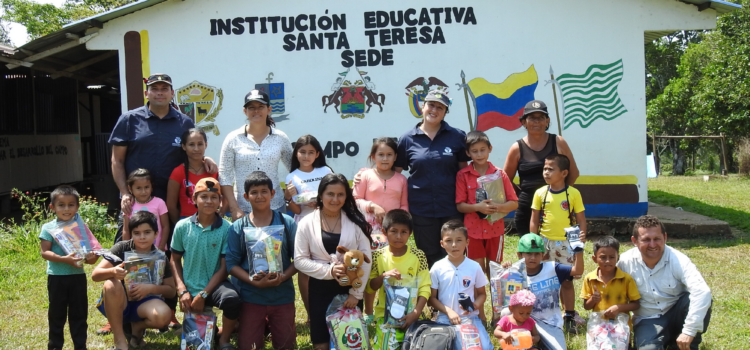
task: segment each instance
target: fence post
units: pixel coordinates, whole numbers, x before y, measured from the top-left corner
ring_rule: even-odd
[[[655,170],[658,177],[660,171],[659,156],[657,147],[655,133],[653,133],[652,136],[652,145],[654,157]]]
[[[722,133],[720,133],[721,141],[721,146],[722,156],[724,164],[724,168],[722,170],[722,175],[726,176],[727,174],[728,176],[728,165],[726,155],[725,139],[725,135]]]

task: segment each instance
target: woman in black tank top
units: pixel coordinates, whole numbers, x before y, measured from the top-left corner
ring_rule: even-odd
[[[536,99],[526,104],[524,114],[520,117],[520,121],[527,131],[527,136],[518,140],[511,147],[505,161],[504,170],[512,180],[517,171],[520,181],[517,191],[518,199],[518,207],[515,213],[515,224],[518,234],[524,234],[529,232],[532,199],[536,190],[545,185],[543,174],[544,159],[548,156],[558,154],[565,154],[570,160],[570,170],[567,178],[568,184],[572,185],[579,176],[579,172],[571,151],[566,141],[560,136],[548,133],[550,120],[545,103]]]

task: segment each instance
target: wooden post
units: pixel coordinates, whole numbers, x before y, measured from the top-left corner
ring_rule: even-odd
[[[657,176],[658,176],[660,172],[659,157],[656,142],[655,132],[653,135],[652,133],[652,143],[653,153],[654,157],[655,169]]]
[[[724,165],[724,167],[722,170],[722,175],[728,175],[728,165],[726,155],[725,139],[725,135],[722,133],[720,133],[721,141],[721,148]]]

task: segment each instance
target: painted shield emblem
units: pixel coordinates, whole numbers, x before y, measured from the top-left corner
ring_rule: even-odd
[[[215,87],[196,81],[190,83],[177,89],[175,96],[180,111],[193,119],[197,127],[207,132],[211,131],[217,136],[221,133],[215,123],[215,120],[222,108],[223,96],[222,90]]]

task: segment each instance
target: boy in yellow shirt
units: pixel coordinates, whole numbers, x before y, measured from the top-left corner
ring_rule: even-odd
[[[366,290],[367,293],[373,293],[378,290],[378,303],[374,310],[374,317],[376,321],[376,332],[375,349],[397,350],[403,341],[405,330],[418,319],[431,293],[430,288],[431,282],[427,260],[425,254],[414,246],[407,243],[412,230],[412,221],[409,213],[400,209],[395,209],[388,212],[383,219],[382,225],[390,245],[372,252],[372,267]],[[386,301],[385,288],[381,288],[385,279],[391,277],[400,280],[406,277],[417,279],[418,289],[418,296],[416,306],[411,310],[404,310],[403,317],[399,319],[404,322],[400,329],[385,331],[380,327],[383,323],[385,318]],[[373,306],[371,301],[365,304],[365,312],[368,316],[373,314]]]
[[[616,267],[619,256],[619,243],[613,236],[605,236],[595,242],[593,260],[599,267],[585,276],[580,296],[584,301],[584,310],[604,311],[604,319],[614,319],[620,313],[628,313],[640,308],[640,295],[634,280],[629,274]]]
[[[548,185],[537,190],[533,198],[530,226],[531,232],[540,234],[543,238],[545,246],[545,253],[543,261],[551,261],[570,266],[574,264],[574,254],[567,239],[565,229],[578,224],[580,228],[580,241],[585,242],[586,225],[585,210],[580,192],[576,189],[566,184],[566,179],[569,172],[570,162],[567,156],[560,154],[546,156],[543,171],[543,177]],[[564,323],[565,330],[572,333],[578,333],[574,325],[586,322],[575,313],[575,292],[572,280],[561,281],[560,295],[565,312]],[[580,279],[580,275],[571,277]]]

